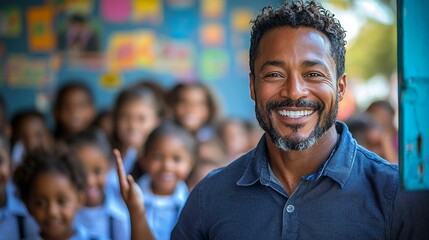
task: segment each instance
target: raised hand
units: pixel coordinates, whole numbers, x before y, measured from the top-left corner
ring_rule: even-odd
[[[127,206],[130,215],[131,227],[131,237],[133,240],[150,239],[154,239],[153,235],[147,223],[145,212],[143,199],[143,195],[138,186],[130,175],[126,176],[121,155],[118,149],[114,149],[115,160],[119,182],[121,194],[122,197]]]

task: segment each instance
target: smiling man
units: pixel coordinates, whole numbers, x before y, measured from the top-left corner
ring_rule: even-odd
[[[266,132],[255,149],[244,155],[228,166],[209,175],[193,190],[172,234],[172,239],[429,239],[429,192],[405,192],[400,188],[398,168],[371,152],[358,145],[352,137],[345,124],[336,120],[339,102],[344,97],[347,81],[345,70],[345,31],[331,13],[318,4],[298,2],[286,3],[278,9],[267,7],[252,21],[251,44],[249,53],[250,63],[250,94],[255,103],[256,116],[260,125]]]

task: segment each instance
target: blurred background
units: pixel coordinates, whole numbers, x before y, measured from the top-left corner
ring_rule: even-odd
[[[248,83],[248,57],[250,21],[264,5],[279,6],[283,1],[277,0],[78,0],[2,0],[0,4],[0,92],[6,104],[8,117],[23,108],[35,108],[49,117],[56,89],[68,82],[80,79],[88,83],[94,93],[97,110],[109,109],[118,91],[131,83],[144,79],[155,81],[167,89],[181,82],[202,82],[210,87],[218,98],[223,116],[236,117],[248,120],[254,120],[254,106],[249,96]],[[341,103],[339,119],[345,120],[357,111],[366,109],[371,102],[378,99],[387,100],[397,109],[397,77],[396,2],[391,0],[328,0],[321,2],[336,15],[347,32],[347,47],[346,70],[349,80],[346,99]]]

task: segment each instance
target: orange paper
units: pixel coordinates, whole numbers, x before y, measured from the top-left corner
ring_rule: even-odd
[[[30,51],[40,52],[47,51],[51,51],[55,49],[55,37],[52,26],[53,22],[53,17],[54,11],[51,6],[43,6],[39,7],[29,7],[27,11],[28,40],[29,47]]]

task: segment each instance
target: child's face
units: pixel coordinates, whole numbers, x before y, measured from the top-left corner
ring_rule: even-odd
[[[110,168],[110,164],[108,159],[96,146],[90,145],[82,146],[76,149],[77,157],[81,160],[85,167],[87,174],[86,206],[92,207],[101,205],[104,201],[104,188],[106,181],[106,177],[108,172]]]
[[[23,120],[21,126],[19,127],[20,131],[20,135],[19,137],[23,142],[25,147],[29,150],[34,149],[38,147],[42,147],[43,149],[50,150],[53,146],[52,138],[47,128],[45,123],[39,118],[35,117],[30,117]]]
[[[65,127],[68,134],[75,134],[81,131],[86,129],[92,122],[95,116],[95,111],[94,107],[91,102],[90,98],[86,92],[80,89],[71,89],[66,92],[63,98],[63,103],[62,107],[58,111],[57,116],[57,120]]]
[[[184,127],[192,132],[196,132],[200,128],[208,121],[209,115],[209,110],[207,101],[207,97],[204,91],[197,87],[193,87],[184,89],[179,93],[179,97],[178,102],[174,110],[176,117],[177,121]]]
[[[58,173],[48,172],[38,175],[33,183],[33,184],[29,199],[26,203],[28,210],[40,226],[43,237],[49,239],[69,239],[74,233],[72,224],[75,214],[80,208],[83,198],[82,193],[79,193],[75,187],[67,177]]]
[[[136,100],[124,103],[119,110],[117,118],[117,132],[119,139],[123,145],[128,146],[126,147],[132,146],[138,149],[141,149],[147,137],[150,133],[159,123],[159,119],[155,109],[148,101],[140,100]]]
[[[157,139],[152,148],[148,151],[143,160],[146,167],[146,169],[152,180],[152,189],[155,194],[160,195],[171,195],[173,192],[179,180],[186,180],[193,165],[193,157],[186,147],[184,145],[181,139],[172,135],[166,135]]]
[[[235,157],[239,154],[241,154],[247,151],[249,147],[250,143],[249,142],[249,135],[244,126],[240,123],[236,121],[230,121],[223,126],[222,137],[223,140],[225,144],[227,151],[230,156],[231,157]]]

